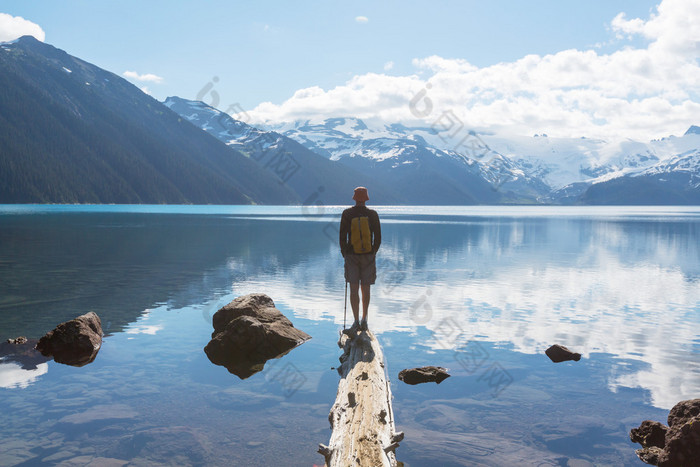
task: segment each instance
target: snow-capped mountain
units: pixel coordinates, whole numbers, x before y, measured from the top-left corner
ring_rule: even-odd
[[[491,149],[478,134],[467,132],[449,138],[428,127],[407,127],[400,124],[385,125],[374,123],[371,127],[361,120],[353,118],[334,118],[319,122],[304,121],[277,126],[277,130],[299,142],[314,152],[358,169],[383,172],[386,178],[392,170],[404,174],[404,188],[410,188],[409,180],[415,176],[412,172],[420,174],[421,183],[427,191],[423,195],[437,204],[445,204],[440,200],[441,192],[447,189],[453,192],[452,201],[487,203],[512,202],[539,202],[548,196],[550,189],[537,178],[527,174],[520,165]],[[430,184],[425,178],[429,175],[436,185],[432,191],[428,190]]]
[[[544,134],[531,137],[479,134],[462,130],[450,132],[443,127],[408,127],[399,124],[387,125],[375,122],[371,126],[358,119],[335,118],[319,122],[302,121],[279,126],[279,131],[296,140],[310,149],[331,159],[350,162],[364,160],[366,165],[388,164],[393,168],[424,162],[428,159],[451,160],[452,164],[444,164],[443,170],[477,174],[500,193],[510,195],[499,201],[580,202],[589,187],[623,177],[647,177],[653,174],[682,171],[700,176],[697,168],[687,161],[688,155],[700,147],[700,127],[693,126],[681,137],[672,136],[648,142],[627,140],[611,141],[587,138],[551,138]]]
[[[202,102],[188,100],[177,97],[169,97],[163,104],[191,123],[217,138],[246,156],[278,178],[279,183],[291,187],[299,196],[302,204],[346,204],[351,201],[352,191],[355,186],[364,184],[373,186],[373,197],[385,204],[401,204],[401,199],[390,188],[379,183],[371,174],[358,172],[338,162],[322,156],[308,149],[294,140],[275,132],[257,128],[235,119],[224,113]]]
[[[687,173],[694,184],[693,187],[697,189],[700,185],[700,149],[695,149],[674,157],[662,163],[656,165],[637,174],[631,176],[639,176],[665,174],[674,172],[679,173]]]
[[[700,204],[700,149],[695,149],[672,157],[646,169],[631,172],[624,175],[597,182],[591,185],[581,197],[582,202],[589,204],[621,204],[660,205],[672,204],[681,205]]]
[[[700,127],[695,125],[692,125],[686,132],[684,136],[690,135],[693,134],[700,134]]]
[[[299,177],[291,185],[305,198],[304,192],[333,184],[330,180],[342,180],[342,190],[325,194],[329,198],[345,201],[343,193],[354,185],[367,184],[384,191],[383,198],[404,204],[588,203],[597,204],[639,204],[643,199],[651,203],[688,204],[700,190],[697,181],[700,175],[696,152],[700,149],[700,128],[693,126],[681,137],[672,136],[648,142],[627,140],[611,141],[587,138],[551,138],[544,134],[531,137],[485,134],[433,125],[421,127],[362,120],[355,118],[333,118],[321,121],[300,121],[275,125],[272,131],[262,130],[235,119],[200,102],[169,98],[165,104],[196,125],[255,160],[260,160],[267,154],[290,153],[306,170],[306,176]],[[317,166],[323,162],[330,165],[318,173]],[[644,189],[655,195],[644,196]]]
[[[486,138],[492,146],[507,157],[519,162],[531,175],[540,177],[554,190],[581,183],[589,185],[636,173],[663,163],[680,154],[700,147],[700,135],[689,133],[681,137],[670,137],[645,143],[628,140],[616,141],[608,141],[584,138],[574,139],[538,137],[532,138]]]
[[[250,156],[251,150],[265,151],[276,149],[281,142],[282,135],[272,134],[249,125],[241,121],[234,119],[227,114],[216,109],[200,101],[193,101],[173,96],[168,98],[163,102],[165,106],[179,114],[184,118],[225,143],[231,147],[241,150]]]
[[[319,126],[300,124],[292,125],[287,131],[299,139],[294,139],[276,132],[254,128],[202,103],[171,97],[164,104],[189,121],[255,160],[263,163],[281,154],[299,168],[299,175],[281,180],[296,190],[303,199],[311,198],[314,192],[323,189],[323,203],[347,204],[353,186],[366,185],[371,187],[373,204],[462,204],[518,202],[511,191],[498,192],[488,178],[498,181],[498,174],[491,168],[485,169],[472,160],[431,147],[419,136],[392,131],[380,136],[360,121],[353,119],[332,119]]]

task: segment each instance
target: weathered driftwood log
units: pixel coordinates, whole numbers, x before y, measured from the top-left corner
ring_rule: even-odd
[[[338,344],[344,350],[340,358],[341,365],[338,369],[341,377],[335,402],[329,414],[332,433],[328,447],[321,443],[318,452],[324,455],[327,467],[368,466],[397,466],[395,451],[403,437],[403,432],[396,433],[391,402],[392,397],[389,382],[386,374],[383,353],[375,336],[369,331],[363,331],[353,339],[343,333]]]

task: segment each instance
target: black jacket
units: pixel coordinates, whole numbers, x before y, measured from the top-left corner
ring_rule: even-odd
[[[341,217],[340,226],[340,231],[339,240],[341,252],[344,257],[346,253],[352,253],[352,246],[350,242],[350,232],[351,220],[356,217],[364,216],[368,217],[370,230],[372,237],[372,250],[376,255],[381,243],[381,228],[379,218],[377,212],[362,205],[357,205],[344,210]]]

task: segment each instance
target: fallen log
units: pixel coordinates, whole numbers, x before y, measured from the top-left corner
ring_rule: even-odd
[[[396,432],[391,402],[392,396],[382,351],[378,341],[371,331],[363,331],[352,339],[347,334],[343,333],[337,345],[343,349],[338,370],[340,377],[336,399],[330,411],[329,416],[332,432],[328,447],[320,443],[318,452],[322,454],[328,467],[366,466],[398,466],[395,450],[404,436],[402,432]]]

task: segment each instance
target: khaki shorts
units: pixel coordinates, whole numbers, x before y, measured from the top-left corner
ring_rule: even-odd
[[[376,279],[376,269],[375,254],[357,254],[349,253],[345,255],[345,278],[347,282],[354,283],[361,282],[362,284],[369,285],[374,284]]]

